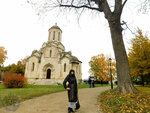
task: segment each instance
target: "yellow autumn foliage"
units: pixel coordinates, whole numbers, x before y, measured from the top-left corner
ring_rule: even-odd
[[[131,75],[135,77],[138,76],[150,74],[150,40],[147,35],[143,35],[142,30],[138,29],[137,31],[137,35],[136,33],[135,38],[134,37],[131,41],[131,49],[130,47],[128,56],[129,62],[131,73]]]
[[[7,57],[7,52],[4,47],[0,46],[0,65],[1,63],[2,65]]]
[[[109,58],[104,56],[104,54],[100,54],[96,56],[94,56],[92,57],[89,63],[90,67],[90,70],[89,71],[91,75],[93,75],[101,81],[101,80],[104,81],[109,81],[111,80],[110,75],[110,65]],[[114,60],[113,60],[111,64],[112,74],[113,75],[117,74],[116,73],[116,64]]]

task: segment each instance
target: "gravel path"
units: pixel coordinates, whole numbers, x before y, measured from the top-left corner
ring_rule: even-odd
[[[32,99],[22,102],[20,106],[17,110],[18,111],[12,113],[67,113],[68,102],[67,93],[66,91],[64,92],[57,93],[46,95]],[[76,113],[99,113],[98,111],[97,100],[97,96],[102,92],[106,90],[111,88],[109,87],[99,87],[97,88],[91,88],[79,89],[79,99],[81,107]],[[3,107],[1,110],[0,108],[0,113],[7,113],[4,109]]]

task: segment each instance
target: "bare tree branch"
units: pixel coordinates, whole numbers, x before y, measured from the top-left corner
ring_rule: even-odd
[[[66,7],[79,8],[77,9],[82,8],[86,8],[99,11],[101,12],[99,9],[99,8],[90,7],[86,5],[79,6],[69,5],[64,5],[60,4],[60,7]]]
[[[125,30],[128,29],[131,33],[135,35],[135,33],[128,27],[127,22],[123,21],[122,21],[121,25],[125,25],[126,26]]]
[[[125,0],[122,6],[122,9],[124,7],[127,1],[128,0]]]

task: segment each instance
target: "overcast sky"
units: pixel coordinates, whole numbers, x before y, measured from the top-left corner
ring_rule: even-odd
[[[63,32],[62,37],[62,42],[65,47],[66,51],[72,51],[72,54],[76,56],[83,62],[82,67],[83,79],[87,78],[89,75],[88,71],[89,67],[88,63],[92,56],[103,53],[110,57],[114,57],[111,39],[110,36],[109,27],[102,13],[93,14],[87,11],[80,17],[79,24],[75,15],[70,13],[66,15],[61,13],[56,10],[50,12],[47,16],[45,15],[38,16],[36,11],[29,5],[25,4],[25,0],[1,0],[0,3],[0,46],[4,46],[8,52],[8,58],[4,64],[6,66],[10,64],[15,63],[19,60],[31,55],[32,51],[36,49],[39,50],[44,42],[48,42],[48,29],[56,23],[61,28]],[[145,32],[149,33],[150,27],[150,14],[146,14],[138,13],[138,9],[137,9],[140,4],[135,0],[128,0],[121,19],[128,23],[128,26],[134,33],[137,26]],[[123,32],[126,49],[130,47],[129,43],[131,38],[135,36],[128,30],[123,31]]]

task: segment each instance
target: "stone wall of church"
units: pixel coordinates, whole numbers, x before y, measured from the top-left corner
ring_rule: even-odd
[[[34,56],[30,57],[27,63],[26,62],[26,67],[25,76],[29,79],[46,79],[47,74],[47,70],[50,69],[51,71],[51,79],[56,81],[57,82],[62,83],[64,79],[68,74],[70,70],[70,69],[74,69],[76,74],[76,78],[78,79],[82,79],[81,67],[81,63],[77,64],[78,63],[71,63],[69,57],[68,59],[69,55],[68,57],[64,57],[60,62],[58,56],[57,57],[55,56],[56,57],[53,56],[54,54],[50,57],[50,55],[48,58],[48,53],[49,55],[50,48],[46,48],[44,52],[46,52],[42,55],[41,60],[40,64],[38,61],[38,58]],[[57,53],[56,50],[55,50],[51,49],[56,52],[55,54]]]
[[[47,47],[44,51],[44,55],[43,55],[41,60],[42,62],[41,61],[42,68],[47,68],[45,69],[44,69],[44,73],[43,78],[47,78],[44,76],[46,75],[46,71],[47,69],[51,69],[51,78],[53,79],[58,78],[60,74],[58,73],[60,73],[59,69],[60,71],[59,61],[59,57],[58,50],[56,48],[52,47]],[[47,64],[50,64],[48,67]]]
[[[32,56],[28,61],[26,64],[25,76],[28,78],[38,78],[39,76],[37,74],[39,64],[38,63],[38,59],[34,56]]]
[[[61,61],[61,74],[62,78],[65,78],[68,74],[71,68],[71,65],[69,59],[66,57],[64,57]]]

